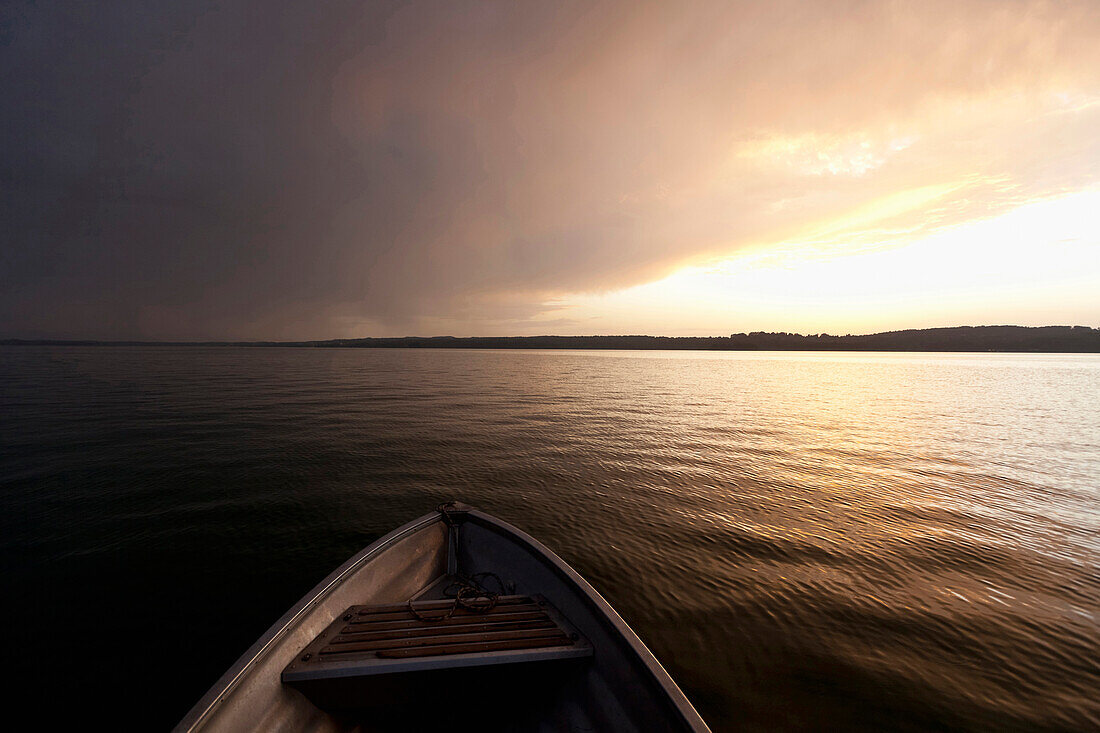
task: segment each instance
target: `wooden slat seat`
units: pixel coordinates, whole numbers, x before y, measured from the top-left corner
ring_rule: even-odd
[[[336,619],[284,669],[282,676],[284,682],[313,693],[327,680],[346,682],[351,678],[362,678],[473,667],[581,658],[593,655],[591,646],[568,621],[541,596],[501,596],[490,610],[479,612],[455,606],[452,600],[413,602],[414,614],[406,603],[350,607]]]

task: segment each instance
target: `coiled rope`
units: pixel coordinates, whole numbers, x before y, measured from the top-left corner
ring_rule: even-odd
[[[506,595],[506,586],[499,576],[491,572],[484,572],[469,574],[462,572],[458,546],[458,525],[451,513],[455,505],[454,500],[437,505],[437,509],[448,528],[448,542],[456,564],[456,570],[453,582],[444,589],[443,596],[454,599],[452,604],[443,615],[431,615],[423,614],[414,607],[412,599],[408,600],[408,609],[414,617],[424,622],[439,621],[451,618],[459,607],[474,613],[482,614],[490,612],[496,605],[501,595]],[[486,587],[484,581],[493,579],[496,586],[496,591]]]

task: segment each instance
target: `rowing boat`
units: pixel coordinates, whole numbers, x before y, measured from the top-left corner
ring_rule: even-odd
[[[532,731],[708,731],[707,725],[645,645],[595,589],[554,553],[526,533],[486,513],[451,502],[379,539],[338,568],[284,615],[225,674],[180,722],[175,731],[379,731],[445,728]]]

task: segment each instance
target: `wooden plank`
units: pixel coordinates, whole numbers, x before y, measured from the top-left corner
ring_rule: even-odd
[[[359,615],[369,615],[379,613],[387,613],[397,611],[407,610],[409,603],[384,604],[367,606],[353,606],[350,610]],[[443,599],[428,601],[414,601],[413,605],[418,611],[450,607],[453,603],[453,599]],[[519,603],[534,603],[533,599],[529,596],[514,595],[497,597],[497,607],[512,605]]]
[[[451,617],[464,617],[468,620],[470,616],[493,617],[506,615],[510,613],[522,613],[543,612],[535,603],[508,605],[507,608],[479,613],[462,609],[457,609],[449,616],[443,611],[436,609],[421,613],[429,622],[444,621]],[[347,623],[361,625],[370,625],[381,624],[390,621],[420,621],[417,616],[413,615],[407,610],[403,613],[397,611],[390,613],[380,613],[369,616],[352,616]]]
[[[341,629],[341,633],[354,633],[360,631],[380,631],[407,628],[425,628],[449,625],[470,623],[479,619],[498,621],[515,620],[527,620],[547,617],[545,611],[538,609],[531,610],[521,610],[514,613],[490,614],[470,614],[456,615],[446,619],[434,619],[427,622],[411,617],[399,620],[383,621],[372,623],[357,623],[351,621]]]
[[[477,632],[478,631],[511,630],[530,628],[554,628],[554,623],[549,618],[528,620],[473,623],[449,625],[426,625],[419,627],[382,631],[353,632],[336,636],[328,643],[338,644],[356,641],[368,641],[410,637]]]
[[[361,624],[372,624],[386,621],[403,620],[414,620],[418,619],[406,608],[401,611],[392,611],[355,615],[348,623]],[[539,606],[533,602],[521,604],[510,604],[502,607],[497,606],[487,611],[479,612],[460,607],[456,608],[452,616],[491,616],[523,610],[538,610]],[[442,608],[438,607],[427,609],[415,609],[430,620],[441,620],[453,605],[453,601]]]
[[[494,617],[465,616],[460,618],[454,617],[436,622],[402,621],[387,622],[374,625],[345,625],[336,632],[342,635],[358,635],[405,631],[412,631],[424,629],[443,629],[455,626],[512,624],[518,623],[552,621],[547,614],[533,612]]]
[[[383,658],[410,658],[432,656],[440,656],[465,653],[477,653],[518,649],[530,649],[561,646],[568,646],[573,643],[563,634],[555,637],[461,644],[453,644],[425,647],[416,647],[378,651],[377,656]]]
[[[360,652],[388,650],[400,648],[486,642],[510,640],[535,639],[550,637],[564,637],[563,632],[554,625],[549,628],[508,630],[472,633],[452,634],[373,641],[354,641],[337,645],[326,646],[319,653],[323,655],[342,654]]]

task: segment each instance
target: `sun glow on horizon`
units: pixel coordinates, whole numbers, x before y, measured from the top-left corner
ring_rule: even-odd
[[[749,330],[778,330],[809,333],[856,333],[903,328],[1010,323],[1021,325],[1098,325],[1100,313],[1100,190],[1088,190],[1019,206],[1002,215],[908,237],[883,238],[852,253],[843,247],[844,237],[830,239],[828,235],[840,232],[859,240],[859,228],[944,197],[954,186],[930,186],[888,198],[820,229],[814,240],[779,243],[708,264],[686,267],[659,281],[600,295],[587,295],[564,299],[557,316],[566,313],[586,325],[586,332],[617,333],[719,334]]]

